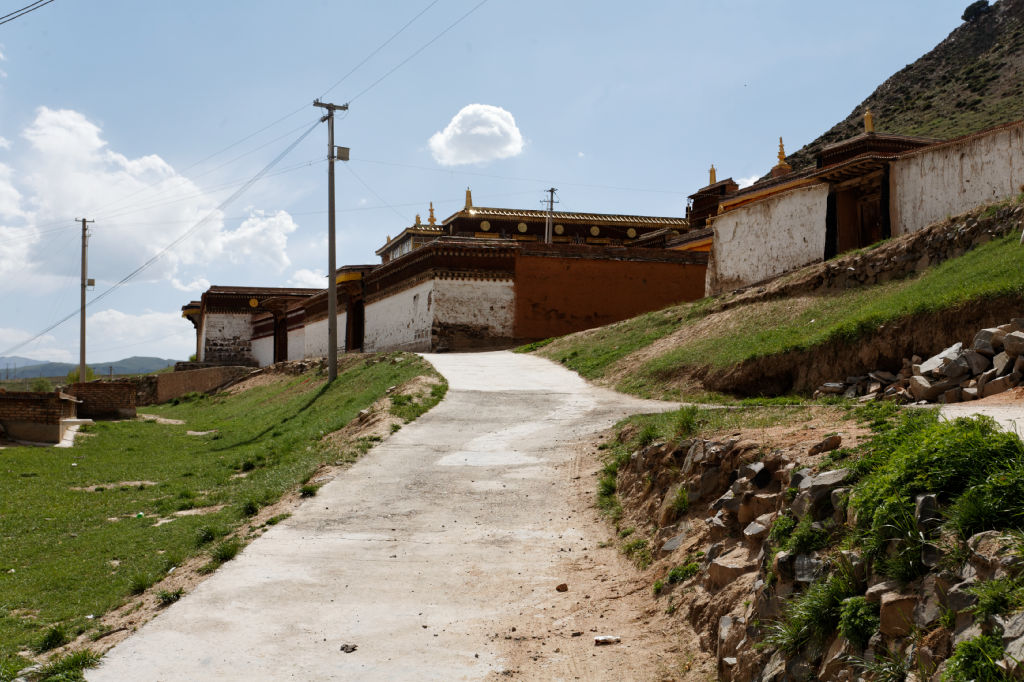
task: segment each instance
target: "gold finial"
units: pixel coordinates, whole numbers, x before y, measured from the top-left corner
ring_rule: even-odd
[[[430,202],[428,223],[432,226],[436,224],[436,220],[434,212],[434,208],[432,202]]]
[[[473,208],[471,191],[469,187],[467,187],[466,194],[465,209]]]
[[[417,213],[415,217],[415,225],[418,226],[421,224],[421,218],[420,214]]]
[[[875,131],[873,116],[870,109],[866,109],[864,116],[864,124],[865,132],[869,134],[874,133]]]
[[[390,235],[387,235],[386,237],[387,243],[390,243],[391,239]]]
[[[784,148],[783,139],[780,135],[779,142],[778,160],[780,166],[785,164],[785,158],[786,156]]]
[[[710,168],[710,172],[709,185],[713,185],[717,182],[716,175],[716,170],[714,165],[712,164]]]

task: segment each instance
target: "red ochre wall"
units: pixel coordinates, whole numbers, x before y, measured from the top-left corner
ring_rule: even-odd
[[[695,300],[704,297],[706,265],[663,262],[583,259],[520,255],[515,260],[515,336],[521,340],[536,340],[612,323],[679,302]]]

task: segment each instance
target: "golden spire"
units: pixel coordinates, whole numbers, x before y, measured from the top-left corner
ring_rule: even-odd
[[[780,135],[779,142],[779,146],[778,157],[779,165],[785,165],[785,158],[786,156],[784,148],[783,139]]]
[[[875,132],[875,128],[874,123],[873,116],[870,109],[866,109],[864,116],[864,127],[866,133],[871,134]]]
[[[419,226],[421,223],[421,218],[420,214],[417,213],[415,217],[415,226]]]
[[[429,213],[428,223],[432,226],[436,224],[436,220],[434,212],[434,208],[432,202],[430,202]]]
[[[717,182],[716,175],[716,170],[714,165],[712,164],[710,168],[710,172],[709,185],[713,185]]]
[[[469,209],[473,207],[471,191],[469,187],[467,187],[466,194],[465,209]]]
[[[779,140],[778,163],[772,169],[770,174],[774,177],[781,177],[789,173],[792,169],[790,165],[785,160],[786,156],[782,136]]]

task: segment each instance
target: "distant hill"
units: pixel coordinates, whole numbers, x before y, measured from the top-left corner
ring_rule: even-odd
[[[63,377],[78,367],[77,363],[62,363],[35,361],[31,359],[6,357],[0,359],[0,379],[12,378]],[[122,360],[89,364],[98,377],[106,376],[112,372],[114,375],[135,374],[144,374],[160,370],[175,364],[176,360],[151,357],[133,356]]]
[[[8,367],[27,367],[27,366],[44,364],[46,361],[34,360],[18,356],[0,356],[0,369]]]
[[[787,162],[796,170],[814,165],[816,153],[823,147],[863,133],[863,114],[866,108],[872,110],[877,132],[947,139],[975,132],[1000,124],[1024,118],[1024,0],[1001,0],[987,7],[984,2],[972,4],[966,20],[930,52],[890,77],[844,119],[815,140],[787,158]]]

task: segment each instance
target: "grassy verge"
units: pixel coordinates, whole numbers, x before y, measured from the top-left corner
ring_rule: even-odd
[[[40,649],[98,628],[99,616],[147,588],[190,555],[207,555],[210,569],[232,558],[243,545],[229,535],[262,507],[306,482],[323,462],[334,462],[341,456],[320,439],[340,429],[393,386],[434,370],[415,355],[375,356],[347,367],[329,387],[323,377],[306,374],[234,395],[201,396],[145,410],[186,422],[182,425],[138,421],[97,423],[70,449],[10,448],[0,451],[0,631],[0,678],[26,663],[17,653],[26,649]],[[411,420],[441,399],[443,387],[420,400],[399,407]],[[177,516],[174,512],[201,508],[209,513]],[[210,433],[189,436],[187,430]]]

